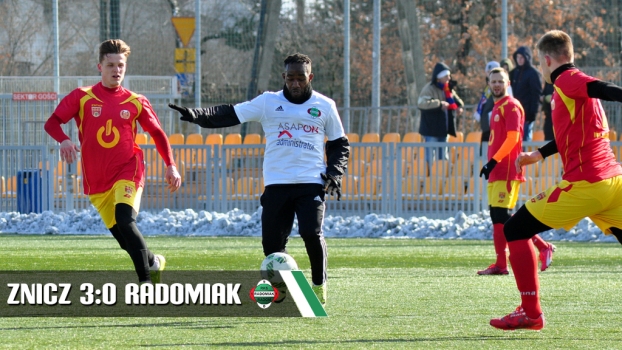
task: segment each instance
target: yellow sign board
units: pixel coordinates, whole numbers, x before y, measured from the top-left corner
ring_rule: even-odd
[[[195,17],[172,17],[172,22],[178,35],[184,46],[187,47],[189,42],[192,37],[195,30]]]
[[[195,48],[175,48],[175,68],[178,73],[195,73],[195,56],[196,52]]]

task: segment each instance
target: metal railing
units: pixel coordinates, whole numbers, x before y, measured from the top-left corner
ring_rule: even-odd
[[[469,215],[488,208],[485,182],[477,175],[486,158],[480,155],[480,143],[353,143],[349,170],[343,180],[341,202],[332,197],[327,197],[327,215],[364,216],[372,213],[389,214],[400,217],[423,216],[434,218],[447,218],[459,211]],[[260,197],[263,192],[263,145],[172,145],[174,155],[182,176],[183,184],[179,191],[170,194],[164,181],[165,167],[153,145],[142,145],[146,163],[146,181],[140,210],[156,213],[164,209],[177,210],[192,209],[196,211],[223,212],[239,209],[250,215],[260,207]],[[16,187],[29,185],[20,182],[20,174],[27,170],[37,169],[41,175],[40,195],[41,209],[58,212],[88,208],[91,202],[82,193],[82,174],[79,166],[59,162],[57,146],[0,146],[0,175],[2,179],[0,211],[18,211],[20,200]],[[558,156],[525,168],[527,180],[521,187],[517,207],[561,178],[562,168]],[[424,159],[425,149],[447,148],[447,159],[427,164]],[[612,142],[612,146],[618,156],[622,142]],[[544,143],[524,143],[525,149],[532,149]]]

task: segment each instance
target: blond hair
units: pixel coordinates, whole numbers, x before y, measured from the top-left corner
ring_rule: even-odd
[[[572,62],[574,59],[572,40],[568,34],[560,30],[551,30],[543,35],[538,41],[536,45],[537,50],[545,55],[547,55],[559,61],[567,61]]]

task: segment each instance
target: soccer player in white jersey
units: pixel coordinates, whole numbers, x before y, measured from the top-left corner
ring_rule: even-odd
[[[263,207],[262,218],[262,244],[265,256],[275,252],[286,252],[286,244],[292,229],[295,215],[298,219],[299,233],[303,240],[310,260],[313,288],[322,304],[326,304],[327,252],[322,230],[326,193],[340,195],[341,178],[345,174],[350,151],[349,141],[346,136],[334,101],[312,89],[311,82],[313,78],[311,58],[298,52],[284,59],[284,86],[281,91],[264,93],[250,101],[237,104],[192,109],[169,104],[169,107],[181,113],[181,120],[195,123],[205,128],[219,128],[232,126],[251,121],[261,122],[266,138],[266,145],[263,170],[265,189],[260,201]],[[329,141],[324,144],[325,135]],[[323,161],[325,152],[327,161]]]

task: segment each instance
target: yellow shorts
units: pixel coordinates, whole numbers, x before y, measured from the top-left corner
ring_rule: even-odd
[[[511,182],[511,192],[508,193],[507,185],[507,181],[499,181],[489,182],[487,186],[488,196],[488,202],[490,206],[495,207],[513,209],[517,203],[521,181],[515,180]]]
[[[140,208],[140,204],[142,192],[142,188],[135,189],[135,182],[127,180],[120,180],[115,183],[111,189],[105,192],[94,194],[89,196],[90,201],[98,211],[104,223],[108,229],[112,228],[116,223],[115,214],[115,205],[121,203],[128,204],[138,213]]]
[[[568,230],[577,224],[583,218],[588,217],[606,234],[611,234],[610,227],[622,228],[622,175],[594,183],[585,181],[571,182],[564,180],[530,199],[526,204],[528,211],[538,220],[548,226],[556,229],[561,228]]]

